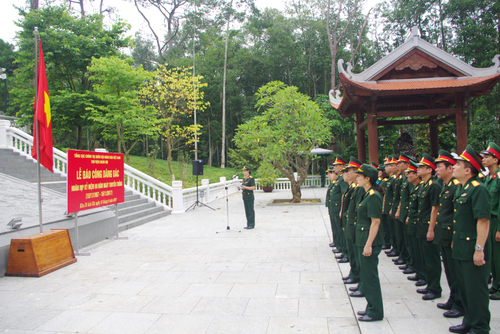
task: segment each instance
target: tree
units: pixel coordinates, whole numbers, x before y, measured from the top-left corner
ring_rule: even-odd
[[[292,202],[296,203],[301,201],[301,194],[300,187],[306,179],[311,157],[310,151],[316,146],[328,142],[330,137],[330,123],[324,116],[317,104],[304,94],[299,93],[297,87],[288,86],[281,82],[275,80],[260,88],[257,93],[257,102],[256,106],[262,114],[254,117],[246,123],[239,126],[234,141],[240,150],[247,152],[256,159],[269,162],[289,179],[292,185]],[[293,171],[299,172],[299,179],[295,180]]]
[[[200,130],[199,124],[195,127],[191,119],[193,114],[195,101],[197,111],[202,112],[207,108],[209,104],[203,101],[204,93],[199,89],[208,85],[201,82],[202,76],[192,76],[192,68],[174,68],[170,69],[163,65],[159,65],[152,78],[148,83],[141,91],[141,98],[144,104],[154,108],[159,120],[158,124],[161,130],[162,137],[167,149],[167,159],[173,182],[175,178],[171,163],[172,155],[176,142],[184,141],[186,146],[194,144],[194,132]]]
[[[39,35],[42,40],[43,48],[47,70],[47,78],[50,91],[54,137],[54,142],[59,144],[71,133],[76,133],[75,141],[65,143],[65,147],[72,147],[81,148],[83,127],[92,125],[89,119],[90,112],[85,108],[95,103],[89,79],[88,68],[93,57],[97,58],[118,55],[121,48],[129,46],[131,42],[131,38],[123,36],[129,27],[126,23],[119,21],[108,28],[103,25],[103,15],[89,15],[81,18],[72,16],[65,7],[48,7],[29,12],[20,9],[21,19],[18,24],[22,30],[18,33],[19,49],[16,59],[17,68],[14,73],[12,94],[18,117],[25,123],[32,122],[34,89],[32,83],[34,76],[35,57],[34,52],[34,27],[38,27]],[[75,100],[79,104],[72,104]]]
[[[96,96],[102,100],[103,104],[87,108],[92,112],[91,119],[99,123],[104,127],[103,138],[117,140],[119,153],[125,153],[127,162],[129,164],[129,153],[144,134],[154,138],[159,134],[154,109],[149,107],[141,107],[137,94],[142,85],[151,78],[151,74],[143,70],[141,65],[136,69],[132,66],[133,62],[132,58],[124,59],[116,57],[93,59],[88,71],[93,75],[89,78],[94,82],[94,89]]]

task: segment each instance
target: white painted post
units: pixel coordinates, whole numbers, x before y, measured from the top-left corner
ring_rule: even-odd
[[[182,189],[182,181],[173,181],[172,184],[173,191],[173,195],[172,197],[173,203],[172,214],[175,214],[184,213],[184,207]]]
[[[9,148],[9,142],[7,132],[7,130],[10,126],[10,121],[4,120],[0,120],[0,148]]]
[[[209,201],[209,179],[202,179],[201,183],[202,189],[204,192],[204,196],[201,200],[202,203],[208,203]]]
[[[294,172],[294,177],[295,181],[298,181],[298,172]]]

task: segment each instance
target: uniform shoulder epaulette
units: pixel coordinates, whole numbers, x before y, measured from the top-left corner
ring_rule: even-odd
[[[253,178],[254,177],[250,175],[249,178]]]
[[[400,174],[398,178],[398,179],[402,179],[402,176],[404,175]]]
[[[474,180],[470,183],[475,187],[476,187],[480,185],[480,182],[479,182],[475,180]]]
[[[396,178],[396,175],[394,175],[390,176],[394,179]]]
[[[384,178],[383,180],[387,182],[388,180],[388,178]]]
[[[353,189],[354,188],[358,187],[358,185],[354,183],[352,185]]]
[[[459,180],[457,179],[453,179],[453,183],[458,186],[459,185],[461,184]]]
[[[478,177],[480,178],[484,178],[485,176],[483,173],[479,172]]]
[[[380,177],[378,177],[378,180],[381,181],[383,179]]]
[[[429,180],[428,185],[432,185],[433,183],[433,181],[431,180]]]
[[[371,189],[369,192],[369,194],[370,196],[374,194],[375,192],[375,190]]]

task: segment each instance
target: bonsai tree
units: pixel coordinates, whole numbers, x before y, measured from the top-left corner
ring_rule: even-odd
[[[258,184],[263,187],[273,187],[278,177],[277,171],[275,169],[272,164],[266,161],[263,161],[257,171]]]

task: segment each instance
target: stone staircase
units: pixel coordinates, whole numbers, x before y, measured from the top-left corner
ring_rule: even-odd
[[[120,231],[126,230],[160,218],[170,214],[170,211],[145,198],[126,189],[125,194],[125,202],[118,204],[119,228]],[[38,183],[37,172],[37,163],[32,160],[9,149],[0,149],[0,172],[32,183]],[[51,173],[43,167],[41,167],[41,182],[42,186],[66,194],[66,178],[55,173]],[[109,206],[109,209],[115,212],[115,206]]]

